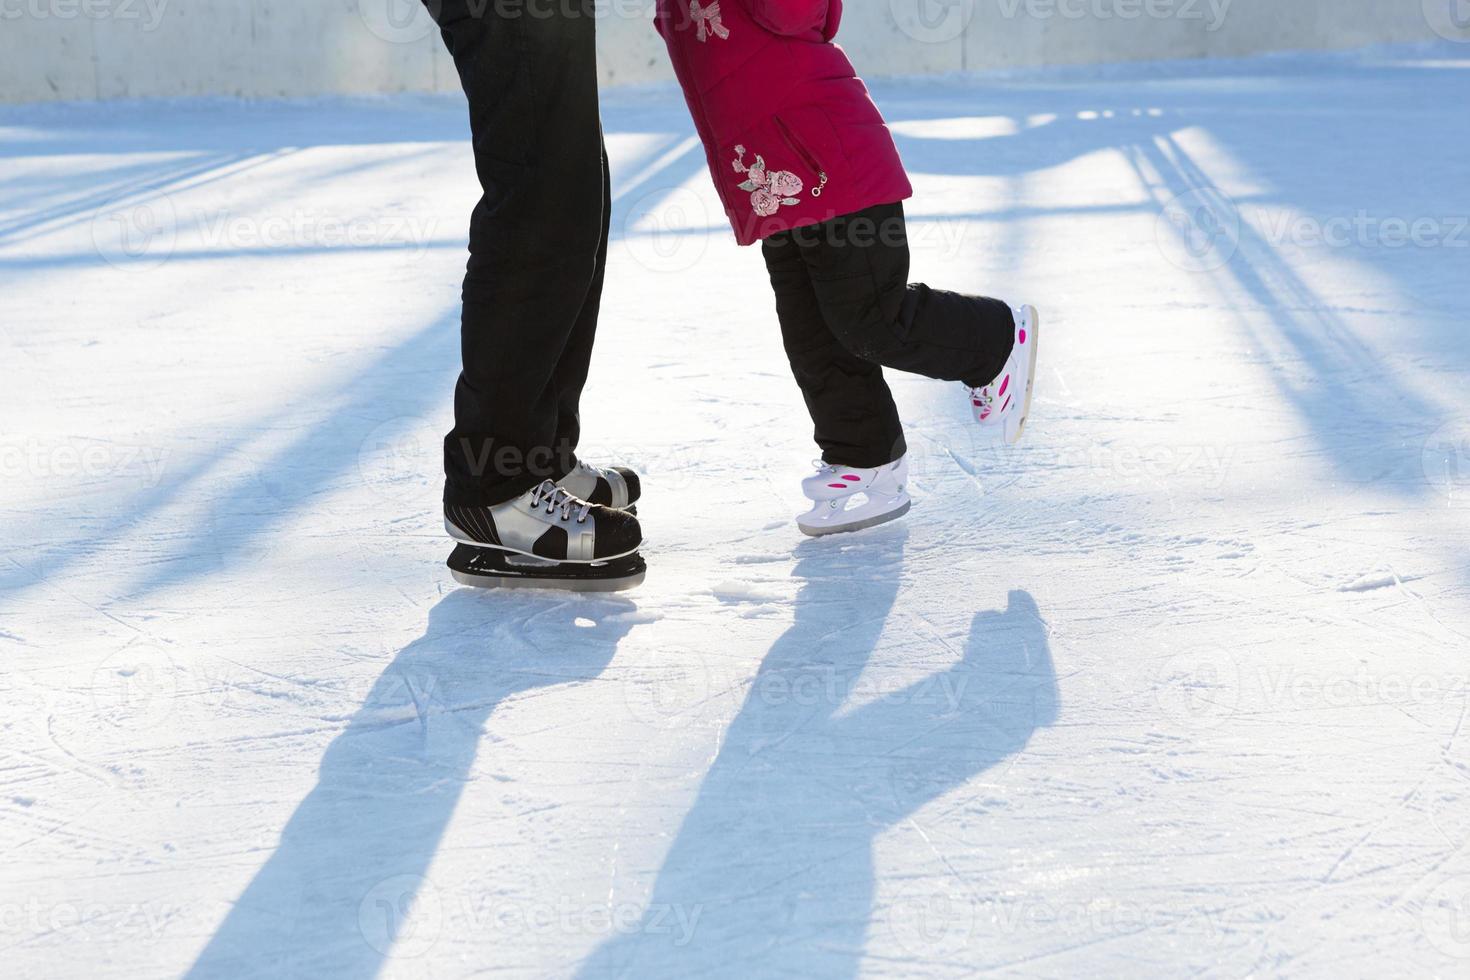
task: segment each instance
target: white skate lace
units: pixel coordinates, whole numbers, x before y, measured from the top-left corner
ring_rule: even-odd
[[[572,519],[572,512],[576,511],[576,523],[586,523],[592,504],[577,498],[563,488],[548,480],[532,490],[530,497],[530,505],[533,510],[544,506],[545,513],[551,514],[560,509],[560,520],[564,522]]]

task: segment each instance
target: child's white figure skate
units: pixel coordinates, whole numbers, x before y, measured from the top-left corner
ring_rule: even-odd
[[[1000,375],[991,384],[977,388],[967,388],[976,420],[982,427],[994,428],[1001,432],[1006,444],[1013,445],[1021,439],[1030,413],[1036,370],[1039,327],[1039,314],[1034,306],[1026,305],[1013,310],[1015,322],[1015,341],[1013,351]]]
[[[846,467],[817,462],[818,472],[803,481],[803,493],[814,502],[812,509],[796,519],[800,528],[806,535],[817,536],[860,530],[898,519],[910,510],[911,500],[907,492],[907,462],[904,456],[897,461],[875,469]]]

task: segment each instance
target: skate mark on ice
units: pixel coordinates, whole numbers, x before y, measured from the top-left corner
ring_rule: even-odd
[[[1421,576],[1401,576],[1391,569],[1384,569],[1364,574],[1347,583],[1338,586],[1337,591],[1344,593],[1367,593],[1400,586],[1404,583],[1418,580]]]

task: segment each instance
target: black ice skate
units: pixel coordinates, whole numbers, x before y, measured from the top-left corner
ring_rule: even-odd
[[[558,588],[579,591],[616,591],[634,587],[643,581],[647,567],[637,552],[642,542],[641,529],[634,515],[582,499],[548,480],[510,501],[485,508],[445,504],[446,531],[459,543],[447,561],[454,578],[462,584],[480,588],[499,587]]]

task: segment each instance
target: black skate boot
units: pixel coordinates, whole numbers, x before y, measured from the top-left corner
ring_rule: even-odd
[[[533,587],[591,591],[617,591],[641,584],[647,568],[637,552],[642,542],[641,528],[634,515],[582,499],[548,480],[510,501],[484,508],[445,504],[446,531],[459,543],[447,562],[457,582],[476,587]]]
[[[596,467],[579,460],[575,468],[556,483],[574,496],[591,503],[637,514],[636,503],[641,495],[641,481],[634,471],[625,467]]]

